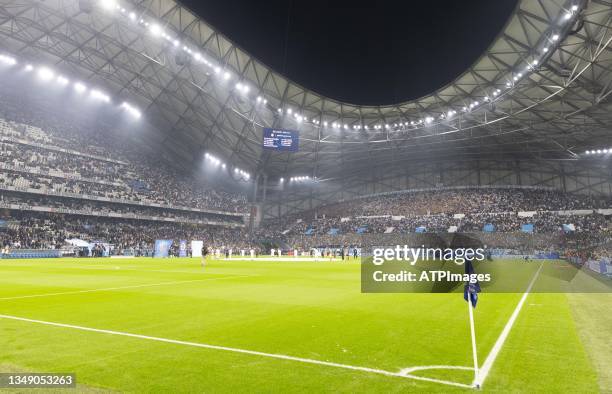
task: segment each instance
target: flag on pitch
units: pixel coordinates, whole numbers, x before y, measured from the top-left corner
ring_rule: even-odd
[[[480,285],[476,279],[474,282],[467,282],[464,286],[464,300],[466,301],[470,300],[471,304],[475,309],[478,299],[478,294],[481,290]],[[470,275],[475,273],[473,265],[471,260],[467,260],[465,263],[465,273]]]

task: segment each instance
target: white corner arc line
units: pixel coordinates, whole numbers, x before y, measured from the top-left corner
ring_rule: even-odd
[[[115,291],[119,290],[140,288],[161,286],[168,285],[182,284],[196,282],[219,280],[243,277],[248,277],[248,275],[234,275],[230,276],[226,276],[215,278],[211,278],[177,281],[171,281],[155,283],[115,287],[81,290],[69,291],[65,292],[47,293],[35,294],[0,298],[0,301],[7,300],[23,299],[45,297],[66,295],[87,293],[109,291]]]
[[[21,317],[0,314],[0,319],[5,319],[40,324],[50,326],[80,330],[105,334],[121,336],[167,343],[179,345],[196,347],[251,355],[297,362],[331,367],[395,377],[403,378],[471,389],[472,385],[456,382],[407,374],[379,369],[338,363],[279,354],[215,345],[193,342],[164,338],[110,330],[93,328],[75,325],[38,320]]]
[[[521,310],[526,299],[539,275],[544,263],[542,262],[530,282],[526,290],[519,301],[513,312],[483,364],[479,372],[478,377],[474,380],[473,385],[475,387],[481,387],[484,383],[494,363],[506,340]]]

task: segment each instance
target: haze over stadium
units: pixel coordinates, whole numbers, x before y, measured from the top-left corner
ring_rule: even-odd
[[[612,4],[598,0],[476,2],[464,5],[337,4],[222,2],[94,0],[0,0],[0,389],[61,388],[80,391],[173,392],[391,392],[499,391],[504,392],[607,392],[612,390],[611,356],[612,258],[612,141]],[[423,250],[438,250],[431,260],[425,251],[408,266],[398,257],[381,258],[389,250]],[[330,45],[333,37],[344,37],[346,44]],[[326,11],[316,23],[315,11]]]

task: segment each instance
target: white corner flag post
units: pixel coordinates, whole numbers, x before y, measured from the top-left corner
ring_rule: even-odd
[[[470,326],[471,336],[471,340],[473,357],[474,367],[474,384],[476,388],[479,388],[478,378],[479,372],[477,353],[476,341],[474,321],[472,301],[473,293],[468,289],[468,300],[467,304],[468,306]]]

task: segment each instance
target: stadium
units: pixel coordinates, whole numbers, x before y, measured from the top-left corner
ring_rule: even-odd
[[[514,0],[476,57],[448,80],[413,98],[384,100],[362,88],[365,98],[352,101],[307,85],[233,41],[232,35],[208,22],[207,7],[180,0],[0,0],[0,391],[5,392],[530,392],[612,392],[612,47],[612,4],[605,0]],[[380,52],[385,44],[368,42],[362,54],[390,63],[396,54]],[[419,50],[435,53],[434,37]],[[301,52],[286,39],[285,51]],[[246,3],[241,17],[253,20]],[[325,78],[314,69],[308,78]]]

